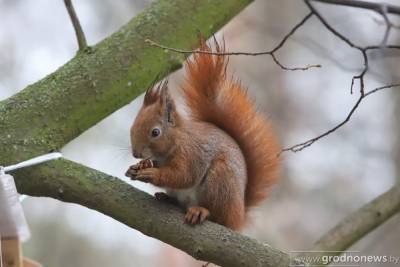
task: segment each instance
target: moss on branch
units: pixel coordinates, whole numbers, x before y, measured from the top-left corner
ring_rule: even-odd
[[[131,101],[146,89],[158,74],[174,70],[180,67],[184,59],[182,55],[168,52],[150,46],[143,41],[148,37],[171,46],[190,48],[196,45],[198,30],[209,36],[214,33],[248,4],[252,0],[215,0],[211,1],[185,0],[159,0],[116,32],[98,44],[78,53],[73,59],[45,78],[31,85],[12,97],[0,103],[0,163],[4,165],[14,163],[51,150],[57,150],[102,119]]]

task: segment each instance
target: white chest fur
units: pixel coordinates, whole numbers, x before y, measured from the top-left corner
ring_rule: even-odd
[[[174,189],[167,189],[167,194],[172,197],[176,198],[180,204],[186,207],[196,206],[198,205],[197,188],[199,186],[195,186],[191,188],[178,190]]]

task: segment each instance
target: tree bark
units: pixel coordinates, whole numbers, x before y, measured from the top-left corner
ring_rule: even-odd
[[[194,226],[189,225],[184,222],[184,213],[175,206],[157,201],[154,197],[133,187],[119,179],[70,161],[63,159],[15,172],[17,187],[22,188],[23,193],[33,196],[51,197],[66,202],[75,203],[96,210],[140,231],[144,234],[158,239],[182,250],[197,259],[215,263],[221,266],[240,267],[285,267],[289,266],[290,260],[289,255],[271,247],[219,225],[208,221],[200,225]]]

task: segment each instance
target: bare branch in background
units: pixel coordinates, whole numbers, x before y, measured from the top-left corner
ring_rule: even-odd
[[[386,5],[386,12],[390,14],[395,14],[400,15],[400,7],[398,6],[382,3],[373,2],[356,0],[312,0],[312,1],[325,3],[327,4],[340,5],[358,8],[368,9],[376,12],[381,13],[383,4],[385,7]]]
[[[363,47],[356,44],[349,38],[339,32],[333,27],[328,22],[310,2],[310,0],[303,0],[310,11],[300,22],[295,25],[292,29],[282,40],[276,47],[271,50],[259,52],[219,52],[195,50],[186,50],[169,47],[158,43],[150,39],[144,41],[152,46],[175,52],[187,54],[194,53],[200,53],[216,55],[242,56],[254,56],[269,55],[279,67],[285,70],[307,70],[316,67],[322,67],[319,64],[290,68],[283,65],[277,58],[275,54],[296,31],[296,30],[302,26],[314,15],[325,27],[329,31],[351,47],[358,50],[362,54],[363,60],[363,67],[360,73],[352,77],[350,87],[350,93],[353,94],[355,81],[359,82],[359,88],[360,96],[344,120],[332,128],[313,138],[301,143],[282,149],[281,153],[287,151],[298,152],[311,145],[322,138],[336,131],[348,122],[365,97],[381,90],[399,86],[399,84],[393,84],[387,85],[374,89],[366,94],[365,89],[365,82],[364,78],[369,69],[368,51],[376,49],[400,49],[400,45],[386,45],[388,40],[391,28],[396,27],[389,19],[388,14],[400,14],[400,7],[387,4],[353,0],[311,0],[317,2],[361,8],[374,11],[378,13],[383,17],[386,27],[383,38],[379,46],[369,46]]]
[[[310,146],[317,141],[326,136],[334,132],[340,128],[348,122],[351,118],[363,100],[368,96],[384,89],[392,88],[396,87],[400,87],[400,83],[398,84],[391,84],[376,88],[366,93],[363,90],[360,94],[360,96],[357,100],[344,120],[338,124],[336,126],[321,134],[304,142],[297,144],[287,148],[282,149],[282,152],[288,151],[297,152],[301,151],[305,148]]]
[[[387,45],[387,43],[389,36],[391,30],[393,26],[392,22],[389,19],[389,18],[387,14],[387,5],[382,4],[384,5],[381,6],[381,14],[385,22],[386,27],[384,35],[382,40],[381,45],[383,47]]]
[[[340,252],[345,250],[355,243],[367,234],[386,221],[400,211],[400,186],[398,183],[389,190],[346,217],[333,228],[319,239],[310,250],[314,252],[311,256],[326,255],[328,250],[330,255],[340,255]],[[301,255],[306,256],[307,252]]]
[[[219,52],[196,50],[186,50],[169,47],[165,46],[154,41],[150,39],[146,39],[145,42],[152,46],[171,51],[179,53],[188,54],[196,53],[207,54],[222,56],[230,55],[235,56],[256,56],[269,55],[278,66],[284,70],[296,71],[297,70],[307,70],[311,68],[319,68],[322,66],[319,64],[315,64],[309,65],[302,67],[287,67],[282,64],[277,58],[275,54],[279,49],[283,47],[286,42],[289,38],[291,36],[296,32],[296,30],[306,23],[312,16],[312,12],[311,12],[302,19],[302,20],[291,29],[289,33],[285,35],[280,43],[276,47],[272,49],[267,51],[255,52]]]
[[[319,135],[308,140],[283,149],[282,152],[289,151],[298,152],[310,146],[317,141],[339,129],[349,121],[360,104],[364,99],[366,97],[376,92],[381,90],[400,86],[400,84],[393,84],[387,85],[374,89],[367,93],[365,91],[365,83],[364,78],[369,68],[368,51],[378,49],[400,49],[400,46],[396,45],[386,45],[390,28],[388,25],[383,39],[381,45],[377,46],[370,46],[362,47],[358,45],[332,27],[310,2],[310,0],[304,0],[311,12],[311,14],[315,15],[318,19],[325,27],[329,31],[351,47],[358,50],[362,54],[363,60],[363,69],[359,74],[352,77],[350,88],[350,92],[352,95],[355,81],[358,80],[360,85],[359,90],[360,95],[356,102],[353,106],[345,119],[335,126]],[[386,23],[390,23],[385,12],[388,12],[389,8],[388,5],[376,4],[377,5],[369,5],[368,8],[376,11],[381,14],[385,19]],[[338,4],[343,3],[349,4],[354,1],[338,0],[317,0],[315,1],[334,3]],[[392,6],[390,6],[390,10],[397,10]],[[360,8],[363,2],[358,2]]]
[[[380,3],[364,1],[352,0],[313,0],[313,1],[337,5],[342,5],[346,6],[366,9],[374,11],[380,14],[384,21],[386,28],[381,44],[381,46],[386,46],[390,31],[393,28],[398,28],[398,25],[394,25],[389,19],[388,14],[395,14],[400,15],[400,7],[392,5],[385,3]]]
[[[82,51],[86,48],[87,48],[87,44],[85,35],[83,31],[76,13],[72,3],[71,0],[64,0],[65,5],[69,15],[74,28],[79,47],[79,50]]]

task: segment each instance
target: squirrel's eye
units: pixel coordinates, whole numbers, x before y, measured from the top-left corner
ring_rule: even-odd
[[[158,128],[154,128],[151,132],[152,137],[157,137],[161,134],[161,130]]]

